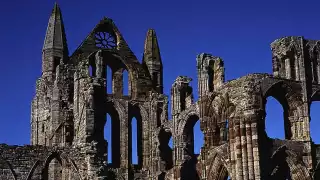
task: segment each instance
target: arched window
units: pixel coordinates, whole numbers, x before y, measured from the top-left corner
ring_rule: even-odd
[[[120,155],[121,157],[120,150],[120,123],[119,116],[117,112],[112,105],[108,105],[107,108],[108,111],[106,115],[106,121],[103,128],[103,132],[104,140],[108,142],[108,146],[106,150],[108,153],[108,162],[112,167],[116,168],[120,167]]]
[[[183,140],[186,144],[186,146],[184,149],[184,154],[187,156],[195,157],[193,156],[199,154],[204,141],[204,137],[202,132],[200,129],[200,121],[198,117],[199,116],[193,115],[188,118],[188,119],[183,130]]]
[[[272,97],[268,97],[267,100],[265,107],[266,113],[265,124],[265,129],[268,136],[268,137],[272,138],[285,139],[285,133],[284,114],[284,110],[282,106],[276,99]]]
[[[265,119],[265,126],[259,126],[259,132],[260,132],[266,135],[271,138],[286,139],[291,140],[293,134],[291,128],[291,126],[289,122],[289,108],[287,98],[286,99],[288,92],[287,86],[289,86],[283,82],[278,82],[274,84],[266,91],[266,94],[264,95],[264,99]]]
[[[113,85],[112,87],[113,83],[113,78],[112,69],[108,66],[107,65],[106,72],[106,90],[107,94],[113,94]]]
[[[129,164],[132,164],[136,166],[136,168],[141,168],[143,163],[143,159],[142,154],[143,151],[142,146],[142,136],[143,132],[142,121],[142,117],[140,113],[140,109],[138,105],[134,105],[132,106],[130,105],[128,109],[129,109],[129,113],[128,132],[128,141],[129,139],[128,146],[129,154],[128,156]]]
[[[208,80],[209,92],[212,92],[213,91],[213,87],[214,85],[213,86],[214,72],[214,61],[211,60],[209,63],[208,70]]]
[[[129,94],[129,76],[128,71],[124,69],[123,72],[123,94],[124,96],[128,96]]]
[[[138,159],[139,161],[138,152],[138,138],[137,133],[138,135],[137,121],[135,117],[133,119],[132,117],[131,123],[131,127],[130,131],[131,137],[131,141],[132,145],[131,143],[132,150],[131,148],[132,155],[131,160],[132,164],[134,164],[138,165]]]
[[[107,159],[108,159],[108,163],[112,163],[112,128],[111,128],[112,126],[111,121],[112,121],[110,116],[108,113],[106,116],[106,124],[104,128],[104,137],[108,144],[107,150],[108,154]]]
[[[49,163],[48,172],[48,180],[51,180],[62,179],[62,167],[59,161],[55,158]]]

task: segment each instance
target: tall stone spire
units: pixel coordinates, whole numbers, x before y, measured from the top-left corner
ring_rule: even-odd
[[[157,37],[154,29],[149,29],[146,37],[144,51],[143,58],[142,62],[144,66],[146,66],[149,72],[152,79],[154,88],[157,92],[162,93],[163,93],[163,67]]]
[[[43,47],[43,65],[44,67],[46,63],[48,65],[54,62],[50,62],[45,59],[49,57],[47,56],[52,56],[53,61],[61,58],[65,60],[66,61],[68,57],[68,50],[66,36],[61,11],[59,6],[56,2],[55,4],[52,13],[49,19],[46,35]],[[54,69],[55,67],[51,65],[53,68],[48,67],[49,68],[43,68],[43,72],[49,71]]]

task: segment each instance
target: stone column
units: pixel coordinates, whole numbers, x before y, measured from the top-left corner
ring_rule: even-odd
[[[254,178],[254,174],[253,157],[252,140],[251,123],[252,122],[246,121],[246,130],[247,146],[247,155],[248,161],[247,159],[248,163],[248,178],[249,180],[253,180]]]
[[[260,158],[258,144],[258,133],[257,122],[252,122],[251,124],[252,140],[252,144],[253,160],[254,169],[255,179],[260,179],[260,170],[261,172],[260,165]],[[258,121],[261,118],[257,118]]]
[[[241,143],[240,126],[240,119],[233,119],[234,123],[234,146],[235,160],[235,164],[236,172],[235,176],[237,180],[242,180],[243,178],[243,173],[242,156],[243,156],[241,147]]]
[[[128,119],[128,103],[126,100],[124,110],[126,112],[118,112],[120,117],[119,120],[120,118],[120,150],[121,154],[120,161],[120,167],[125,168],[129,168],[129,156],[128,156],[130,152],[129,151],[128,145],[129,139],[128,132],[129,134],[128,128],[131,122],[132,121]]]
[[[236,159],[235,150],[235,141],[234,136],[235,138],[234,126],[235,122],[234,124],[233,118],[230,118],[229,127],[229,139],[230,153],[230,157],[231,171],[233,172],[229,172],[232,178],[236,179],[236,164],[235,157]]]
[[[114,97],[118,97],[118,98],[122,96],[123,94],[123,69],[118,69],[117,71],[111,70],[113,71],[112,74],[112,92],[114,96]]]

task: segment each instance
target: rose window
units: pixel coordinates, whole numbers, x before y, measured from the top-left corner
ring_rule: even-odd
[[[116,47],[116,41],[114,37],[110,33],[106,32],[97,32],[95,35],[95,42],[97,47],[107,49],[112,49]]]

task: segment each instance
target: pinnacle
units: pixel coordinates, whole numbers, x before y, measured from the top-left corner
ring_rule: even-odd
[[[52,14],[61,15],[61,11],[58,3],[56,2],[55,1],[54,7],[52,13]]]
[[[156,54],[158,55],[156,56],[161,56],[157,53],[159,53],[159,49],[158,42],[155,30],[153,29],[148,29],[148,30],[145,42],[145,52],[146,54],[151,53],[155,55]],[[157,57],[159,58],[161,57]]]
[[[58,49],[63,51],[63,53],[67,53],[64,55],[68,54],[67,46],[66,37],[61,11],[59,6],[57,2],[55,2],[54,7],[52,11],[52,13],[49,19],[46,35],[44,44],[43,49],[43,50],[52,49]]]

